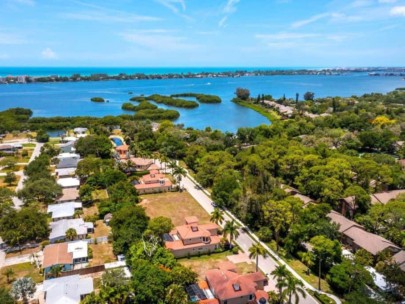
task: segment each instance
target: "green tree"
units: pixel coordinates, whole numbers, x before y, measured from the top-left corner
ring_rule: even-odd
[[[112,144],[110,140],[107,136],[99,135],[88,135],[90,136],[83,137],[78,140],[76,144],[76,151],[83,157],[89,156],[91,155],[105,159],[110,158],[111,154]]]
[[[306,298],[306,294],[304,288],[303,290],[304,285],[302,281],[290,274],[287,278],[285,286],[285,288],[283,291],[283,293],[287,294],[288,298],[288,304],[292,303],[293,296],[295,300],[293,303],[298,304],[300,299],[299,297],[300,295],[304,298]]]
[[[4,180],[4,182],[8,184],[9,186],[16,182],[17,180],[16,174],[13,172],[8,172],[5,177]]]
[[[165,292],[166,294],[164,303],[171,304],[187,304],[189,303],[187,294],[183,286],[175,284],[171,284],[166,288]]]
[[[34,202],[39,202],[47,204],[54,202],[56,198],[62,194],[62,190],[60,186],[56,183],[54,179],[41,178],[33,180],[31,179],[25,182],[23,189],[17,192],[17,196],[27,205]]]
[[[225,220],[224,215],[224,211],[219,208],[214,208],[214,209],[211,213],[210,221],[218,225],[222,224],[224,221]]]
[[[259,256],[261,256],[264,258],[265,258],[269,255],[268,254],[266,250],[261,244],[257,243],[256,243],[249,248],[249,258],[253,258],[256,259],[256,272],[260,271],[259,270]]]
[[[183,168],[179,166],[177,166],[172,169],[172,174],[176,179],[178,183],[179,187],[180,190],[181,188],[181,184],[182,178],[187,176],[187,171]]]
[[[248,100],[250,97],[250,91],[247,89],[241,88],[237,88],[235,93],[237,97],[238,98],[244,100]]]
[[[312,251],[317,264],[318,264],[318,289],[321,290],[321,282],[322,270],[323,268],[327,269],[330,268],[333,262],[339,262],[341,258],[341,247],[339,242],[335,240],[335,241],[329,239],[323,236],[314,236],[309,242],[314,246]]]
[[[371,201],[370,196],[362,187],[355,185],[353,185],[346,189],[344,193],[344,197],[354,197],[355,207],[359,213],[366,213],[370,206]]]
[[[172,268],[171,272],[173,283],[176,284],[180,285],[184,287],[188,286],[196,282],[198,277],[196,273],[191,269],[180,264]]]
[[[239,180],[239,174],[234,170],[224,170],[218,173],[214,180],[212,191],[212,198],[219,206],[223,207],[232,208],[237,206],[240,197],[242,192]]]
[[[134,290],[130,281],[130,280],[125,277],[125,272],[121,269],[112,269],[105,272],[102,277],[102,283],[101,283],[99,296],[101,300],[101,303],[116,304],[120,304],[133,303],[134,297],[135,297]]]
[[[113,217],[110,223],[112,229],[113,243],[114,254],[126,253],[129,249],[131,245],[138,240],[141,239],[142,235],[147,228],[149,218],[147,216],[143,207],[137,206],[127,206],[113,213]]]
[[[63,267],[60,265],[53,265],[50,269],[50,270],[48,274],[49,277],[54,278],[58,278],[61,274],[63,270]]]
[[[293,216],[291,211],[291,207],[289,203],[285,201],[278,201],[270,200],[263,205],[262,208],[264,220],[268,225],[274,229],[275,238],[277,246],[277,252],[279,249],[280,237],[280,233],[284,230],[286,230],[290,224]]]
[[[16,300],[20,300],[21,299],[24,304],[28,304],[29,300],[29,298],[33,296],[36,290],[36,286],[31,277],[24,277],[15,281],[12,285],[11,293]]]
[[[162,237],[165,233],[169,233],[174,227],[174,226],[171,219],[163,216],[159,216],[150,220],[148,224],[148,229],[151,233],[157,237],[162,238]]]
[[[65,234],[67,239],[71,241],[73,241],[77,236],[77,232],[74,228],[70,228],[66,230]]]
[[[304,95],[304,100],[307,101],[313,101],[314,99],[315,94],[312,92],[306,92]]]
[[[233,241],[233,240],[239,236],[239,232],[238,230],[240,226],[234,221],[236,220],[232,220],[230,221],[226,221],[223,231],[224,237],[228,237],[229,235],[229,242],[231,245],[232,247]]]
[[[287,269],[285,265],[281,265],[276,267],[271,273],[271,274],[276,281],[276,286],[278,290],[278,303],[282,303],[283,302],[283,298],[285,298],[285,292],[283,295],[283,288],[285,288],[287,284],[287,280],[289,276],[291,276],[290,272]]]
[[[41,130],[40,130],[37,132],[36,139],[39,143],[45,143],[49,141],[49,135],[45,132],[47,131]]]
[[[301,254],[301,260],[307,267],[307,275],[311,274],[310,273],[310,269],[314,264],[314,257],[312,253],[310,252],[305,252]]]
[[[363,249],[360,249],[356,251],[355,256],[355,263],[363,266],[371,266],[373,263],[373,256],[367,251]]]
[[[15,304],[16,302],[10,294],[9,291],[2,287],[0,287],[0,303],[5,304]]]
[[[7,279],[7,283],[9,284],[12,280],[12,278],[14,275],[15,274],[12,268],[10,267],[9,267],[5,270],[4,275],[5,275]]]

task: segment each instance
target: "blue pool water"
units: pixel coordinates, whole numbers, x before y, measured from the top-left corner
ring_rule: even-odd
[[[116,145],[117,146],[122,146],[123,144],[123,142],[120,138],[116,137],[112,137],[111,139]]]

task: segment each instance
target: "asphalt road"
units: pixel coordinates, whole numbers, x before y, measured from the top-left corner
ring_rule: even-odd
[[[205,193],[201,187],[197,187],[195,183],[188,176],[183,178],[181,184],[208,213],[211,213],[214,209],[211,198]],[[274,254],[272,255],[278,258],[279,263],[271,256],[264,258],[259,256],[259,267],[264,273],[268,275],[269,279],[269,289],[276,291],[275,281],[270,274],[279,264],[286,264]],[[239,229],[239,235],[235,240],[237,244],[241,247],[244,252],[248,252],[249,248],[254,244],[257,243],[258,239],[254,239],[252,236],[245,232],[241,229]],[[317,300],[314,299],[311,295],[306,292],[306,298],[300,296],[299,303],[302,304],[318,304]],[[316,290],[311,285],[304,280],[294,271],[289,267],[288,268],[293,274],[295,276],[303,282],[306,289]],[[229,221],[233,219],[227,214],[225,214],[225,220]],[[333,297],[338,304],[341,303],[339,299],[335,297]],[[263,247],[267,247],[266,245],[262,243]],[[265,248],[267,249],[271,252],[269,248]]]

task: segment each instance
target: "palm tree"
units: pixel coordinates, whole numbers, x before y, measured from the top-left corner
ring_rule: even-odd
[[[50,268],[50,271],[48,275],[53,278],[55,278],[59,277],[63,269],[64,268],[60,265],[55,265]]]
[[[311,274],[310,273],[310,269],[314,264],[313,258],[314,258],[312,253],[310,252],[303,252],[301,256],[301,260],[307,267],[307,275]]]
[[[68,239],[72,241],[77,237],[77,231],[73,228],[68,228],[70,229],[66,230],[65,234],[67,239]]]
[[[285,288],[287,284],[287,277],[291,275],[289,271],[287,269],[285,265],[279,265],[281,266],[277,266],[276,269],[271,272],[271,274],[276,281],[277,281],[276,286],[278,288],[279,302],[280,303],[282,303],[283,297],[286,295],[282,293],[283,288]]]
[[[239,236],[239,232],[238,229],[240,226],[233,220],[231,221],[227,221],[225,224],[223,232],[225,237],[229,236],[229,240],[231,247],[232,245],[233,240]]]
[[[211,212],[211,216],[210,221],[218,225],[218,224],[222,224],[224,220],[224,211],[219,208],[214,208],[214,210],[215,211]]]
[[[302,281],[291,275],[288,275],[286,283],[285,288],[283,292],[288,296],[288,304],[292,304],[292,296],[296,297],[295,298],[295,304],[298,304],[300,299],[299,298],[300,293],[304,299],[305,297],[306,299],[306,294],[303,288],[302,288],[304,285]]]
[[[259,256],[261,256],[265,259],[268,255],[266,250],[261,244],[257,243],[256,243],[249,248],[249,258],[255,258],[256,260],[256,272],[258,272],[259,266]]]
[[[172,173],[174,177],[175,177],[178,182],[179,186],[180,189],[181,187],[181,182],[183,176],[184,178],[187,174],[187,171],[183,168],[179,166],[177,166],[173,169]]]
[[[9,279],[15,274],[12,268],[7,268],[5,272],[4,273],[6,276],[8,285],[10,283],[12,279]]]

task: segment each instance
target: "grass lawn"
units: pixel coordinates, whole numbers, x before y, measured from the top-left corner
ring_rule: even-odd
[[[36,145],[35,143],[25,143],[21,145],[23,146],[23,147],[27,149],[34,149]]]
[[[7,278],[5,274],[7,270],[8,269],[12,269],[14,273],[11,277],[12,277],[13,280],[27,276],[32,277],[33,281],[36,283],[41,283],[43,280],[43,275],[41,274],[40,273],[38,268],[30,263],[20,263],[22,264],[18,264],[10,266],[5,267],[1,269],[0,282],[0,287],[11,287],[11,282],[9,285],[7,282]]]
[[[89,261],[89,266],[94,266],[116,261],[116,257],[113,253],[112,244],[108,243],[105,243],[101,244],[89,244],[89,247],[92,249],[93,253],[93,258]]]
[[[4,178],[6,177],[2,176],[0,178],[0,187],[5,187],[13,191],[15,191],[17,185],[19,180],[21,177],[17,175],[16,176],[16,181],[10,185],[4,182]]]
[[[92,238],[104,236],[108,236],[110,234],[111,230],[111,228],[105,224],[103,220],[98,220],[95,225],[95,232],[92,234],[90,234],[91,239]]]
[[[147,215],[152,218],[160,216],[164,216],[172,219],[173,224],[176,226],[184,224],[184,218],[188,216],[197,216],[201,223],[208,223],[211,217],[206,212],[194,199],[188,192],[182,191],[184,192],[170,192],[157,194],[143,195],[142,198],[141,206],[145,207]]]
[[[196,257],[184,258],[178,260],[183,266],[189,267],[198,274],[200,280],[205,278],[205,274],[208,270],[213,269],[217,267],[220,262],[228,261],[227,256],[231,255],[233,254],[228,251],[220,253],[214,253],[210,255],[204,255],[200,257]],[[255,264],[253,263],[249,264],[245,262],[236,264],[238,274],[244,274],[248,273],[255,272]]]
[[[318,288],[318,276],[317,276],[312,273],[309,274],[311,275],[307,275],[307,268],[301,261],[294,259],[285,259],[285,260],[288,264],[290,266],[306,281],[313,286],[313,287]],[[325,280],[321,280],[321,285],[322,291],[324,291],[328,293],[333,293],[329,285]]]
[[[94,190],[92,193],[92,199],[95,201],[105,200],[109,198],[108,193],[106,189],[101,189],[99,190]]]

